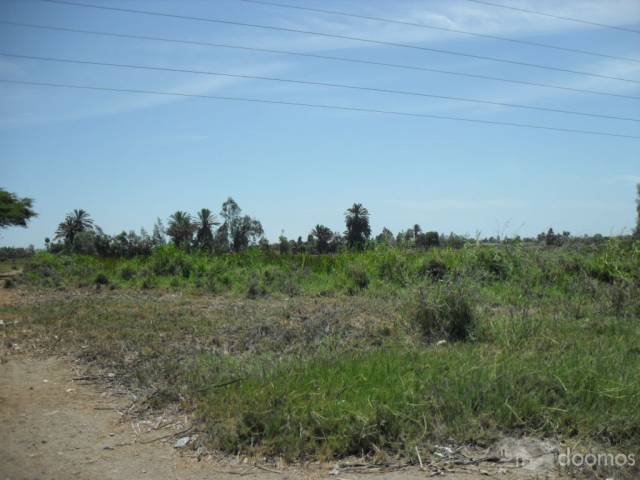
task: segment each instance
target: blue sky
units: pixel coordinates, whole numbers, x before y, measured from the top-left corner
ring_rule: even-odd
[[[231,195],[245,211],[261,220],[268,238],[305,236],[317,222],[342,232],[344,210],[355,201],[369,207],[375,234],[385,226],[396,232],[418,222],[425,229],[473,235],[532,235],[551,227],[576,233],[621,233],[633,227],[635,219],[635,183],[640,182],[640,140],[583,135],[438,120],[188,98],[59,89],[0,83],[0,187],[34,198],[39,217],[26,229],[7,229],[0,234],[0,245],[42,245],[68,211],[83,207],[107,233],[151,227],[157,217],[165,219],[177,209],[194,213],[203,206],[218,212],[222,202]],[[75,34],[0,25],[1,52],[331,82],[465,97],[640,118],[640,101],[430,73],[237,50]],[[0,20],[286,50],[404,64],[640,96],[640,84],[578,75],[354,41],[58,5],[32,0],[5,0],[0,3]],[[639,123],[368,92],[171,72],[141,71],[0,57],[0,78],[352,106],[640,135]],[[406,26],[245,3],[237,0],[145,1],[90,0],[96,4],[287,27],[438,48],[640,80],[640,63],[564,52]],[[294,4],[423,23],[640,59],[640,35],[510,11],[460,0],[398,1],[287,0]],[[634,0],[502,1],[506,4],[640,30],[640,3]]]

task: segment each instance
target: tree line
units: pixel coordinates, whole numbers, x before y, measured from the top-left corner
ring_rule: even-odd
[[[246,214],[230,196],[222,205],[218,217],[209,208],[203,208],[193,216],[189,212],[177,211],[169,216],[166,226],[159,218],[150,233],[145,230],[122,232],[116,235],[108,235],[96,224],[88,212],[79,208],[67,214],[56,230],[52,240],[46,237],[45,244],[48,251],[88,254],[109,257],[129,257],[151,254],[154,249],[170,243],[186,251],[200,251],[212,254],[235,253],[254,247],[282,253],[309,253],[324,254],[347,250],[362,250],[379,245],[424,249],[441,246],[461,248],[468,239],[453,233],[446,235],[433,231],[425,231],[417,224],[395,234],[385,227],[377,236],[373,237],[370,222],[370,212],[360,203],[355,203],[344,212],[345,232],[337,232],[322,224],[316,224],[306,238],[289,239],[282,233],[276,244],[271,245],[265,237],[261,221]],[[33,200],[7,191],[0,187],[0,228],[15,226],[25,227],[37,214],[33,209]],[[510,241],[520,241],[541,243],[550,246],[560,246],[576,240],[569,232],[556,233],[551,229],[533,238],[501,240],[493,237],[474,240],[487,243],[502,243]],[[637,187],[637,225],[633,233],[633,237],[640,238],[640,183]],[[600,235],[586,238],[592,242],[605,238]]]

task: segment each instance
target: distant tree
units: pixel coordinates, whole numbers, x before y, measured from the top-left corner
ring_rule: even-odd
[[[417,236],[421,234],[421,228],[417,225],[413,225],[415,226],[411,227],[404,231],[400,231],[397,236],[397,244],[407,247],[417,244],[416,243]]]
[[[380,234],[376,237],[376,242],[379,243],[388,245],[392,245],[395,243],[395,239],[393,234],[388,228],[384,227]]]
[[[234,252],[238,252],[246,248],[251,244],[255,244],[264,232],[261,223],[257,220],[247,215],[242,216],[242,210],[230,196],[222,205],[221,216],[223,217],[225,230],[227,237],[228,244]]]
[[[91,230],[84,230],[77,233],[73,238],[71,246],[71,252],[86,255],[96,255],[97,252],[95,242],[95,233]]]
[[[203,208],[198,213],[198,219],[196,223],[197,228],[196,237],[196,242],[198,247],[203,250],[210,251],[214,248],[214,236],[213,227],[219,225],[214,214],[209,209]]]
[[[258,245],[260,249],[263,253],[269,253],[271,250],[271,246],[267,238],[263,237],[261,237],[258,242]]]
[[[217,251],[228,251],[232,249],[233,245],[233,239],[241,213],[241,209],[237,203],[230,197],[222,204],[222,208],[220,214],[224,221],[222,225],[218,230],[219,235],[216,236],[216,247]]]
[[[172,238],[174,244],[182,248],[188,248],[192,240],[194,232],[197,228],[190,215],[183,211],[177,211],[169,217],[168,227],[166,231],[167,235]]]
[[[332,240],[334,235],[330,228],[323,225],[317,224],[311,233],[311,240],[315,245],[315,249],[317,253],[321,254],[328,253],[330,250]]]
[[[166,232],[163,224],[161,219],[157,218],[156,222],[154,225],[151,238],[152,246],[156,247],[164,245],[166,242]]]
[[[290,252],[290,246],[289,242],[287,238],[284,234],[284,232],[282,232],[278,239],[279,241],[278,247],[281,254],[286,254]]]
[[[218,229],[215,234],[214,239],[214,252],[218,254],[228,253],[230,250],[228,227],[225,221]]]
[[[87,231],[92,231],[94,227],[94,222],[91,218],[88,212],[82,209],[74,209],[72,213],[67,214],[63,222],[59,224],[58,228],[55,233],[55,239],[59,239],[64,240],[65,244],[73,245],[75,237],[79,233]]]
[[[425,233],[424,234],[424,247],[427,248],[436,247],[440,245],[440,238],[438,232],[434,231],[430,231]]]
[[[15,194],[0,188],[0,228],[6,228],[12,226],[17,226],[26,227],[29,220],[37,215],[32,208],[33,200],[26,197],[20,198]]]
[[[634,234],[636,238],[640,238],[640,184],[638,184],[637,187],[637,197],[636,201],[637,207],[637,213],[636,228]]]
[[[334,232],[333,238],[330,245],[330,250],[331,252],[335,252],[342,251],[345,247],[345,237],[341,235],[337,232]]]
[[[348,247],[363,250],[366,240],[371,236],[371,230],[369,220],[370,215],[367,209],[360,203],[354,203],[345,213],[345,221],[347,229],[345,233]]]
[[[301,236],[299,236],[296,242],[296,253],[304,253],[306,250],[304,241],[303,241]]]

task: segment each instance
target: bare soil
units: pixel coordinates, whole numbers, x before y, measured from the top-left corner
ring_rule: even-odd
[[[508,463],[480,463],[476,465],[450,465],[436,468],[428,464],[423,471],[416,467],[385,470],[364,465],[353,469],[327,464],[315,464],[303,466],[268,466],[243,458],[225,458],[197,452],[191,445],[179,450],[173,447],[177,437],[193,434],[184,432],[189,420],[158,418],[157,422],[132,420],[123,414],[131,403],[131,396],[110,384],[87,382],[83,374],[83,367],[66,358],[39,355],[22,351],[4,340],[0,352],[0,480],[24,480],[83,479],[91,480],[130,479],[228,479],[242,477],[256,477],[263,480],[286,478],[330,478],[337,479],[376,478],[408,480],[429,477],[436,473],[442,478],[473,480],[497,476],[504,479],[559,478],[547,468],[523,469]],[[0,303],[21,302],[18,292],[0,288]]]

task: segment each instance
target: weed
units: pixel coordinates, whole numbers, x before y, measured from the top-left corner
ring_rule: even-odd
[[[263,284],[260,280],[257,275],[253,275],[249,281],[246,294],[246,297],[250,299],[255,299],[266,294],[266,290]]]
[[[444,279],[445,275],[448,273],[448,269],[445,263],[440,260],[436,259],[430,259],[423,265],[421,273],[432,280],[437,281]]]
[[[348,275],[356,289],[361,290],[366,289],[369,284],[369,276],[364,268],[358,265],[353,265],[349,268]]]
[[[412,318],[426,340],[431,341],[443,339],[451,341],[465,341],[471,339],[476,321],[476,315],[471,297],[464,287],[450,283],[426,289],[418,289],[413,309]]]
[[[120,271],[120,276],[123,280],[128,281],[134,278],[136,273],[134,269],[130,266],[128,265],[124,265]]]

